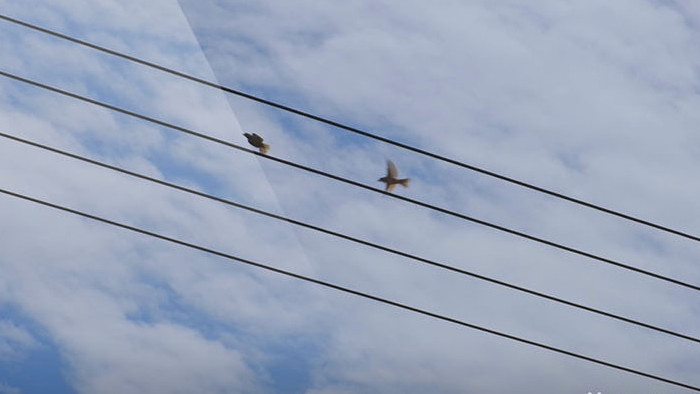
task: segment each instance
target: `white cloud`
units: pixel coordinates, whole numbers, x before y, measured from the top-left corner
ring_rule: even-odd
[[[697,218],[691,215],[698,190],[695,183],[697,103],[697,30],[687,23],[692,13],[652,2],[542,2],[531,6],[509,1],[420,3],[358,2],[331,5],[316,1],[288,3],[196,2],[181,1],[221,82],[234,87],[252,86],[268,97],[435,151],[681,229],[698,228]],[[288,177],[269,175],[289,212],[332,227],[520,284],[694,334],[695,294],[557,251],[553,251],[454,220],[408,208],[399,203],[317,179]],[[231,101],[244,128],[264,131],[285,150],[279,154],[370,183],[381,174],[384,157],[394,157],[403,172],[414,176],[408,195],[695,283],[700,274],[693,263],[696,245],[419,158],[304,121],[284,121],[281,128],[270,124],[271,112],[232,97]],[[665,369],[668,363],[641,364],[640,343],[661,357],[694,360],[693,352],[675,347],[675,340],[541,302],[467,280],[418,268],[413,264],[317,237],[302,235],[305,247],[323,277],[415,303],[511,332],[652,371],[665,371],[693,382],[693,376]],[[407,366],[428,365],[434,369],[425,380],[445,391],[464,391],[465,387],[501,393],[522,386],[512,370],[523,370],[522,382],[543,371],[563,377],[538,392],[572,391],[574,377],[595,382],[597,375],[603,387],[631,389],[647,383],[573,363],[564,367],[551,358],[553,373],[542,364],[523,361],[536,350],[509,351],[516,367],[505,367],[489,347],[478,355],[458,353],[455,348],[419,350],[411,328],[397,334],[400,324],[388,318],[381,321],[408,353],[393,357],[397,346],[385,350],[383,334],[349,331],[348,340],[366,336],[367,344],[334,347],[335,369],[321,369],[319,381],[341,379],[329,392],[359,391],[408,392],[412,389],[381,382],[404,381]],[[459,372],[438,375],[452,364],[510,378],[461,381]],[[472,339],[464,349],[473,348],[479,334],[448,335],[450,341]],[[369,313],[358,307],[357,320],[367,322]],[[435,338],[434,331],[426,331],[421,338]],[[372,372],[386,370],[386,378]]]
[[[21,358],[25,353],[27,351],[37,347],[39,343],[29,331],[9,320],[0,320],[0,360],[11,361],[17,358]]]
[[[689,213],[696,202],[697,132],[697,30],[689,22],[697,13],[647,2],[545,2],[527,6],[511,1],[445,1],[440,4],[375,2],[329,3],[308,0],[297,2],[182,2],[218,78],[227,84],[249,88],[414,144],[682,228],[697,228],[700,221]],[[294,356],[308,361],[309,392],[510,392],[527,387],[540,392],[675,392],[675,388],[363,301],[1,196],[2,250],[0,299],[18,306],[45,329],[67,363],[68,381],[80,392],[232,392],[281,391],[268,370],[272,343],[287,346],[300,335],[313,343],[314,351]],[[349,187],[3,79],[0,129],[33,139],[401,249],[450,264],[698,336],[696,294]],[[3,140],[0,146],[2,186],[249,258],[397,300],[496,329],[689,382],[699,379],[697,372],[675,366],[698,363],[697,353],[687,343],[360,247]],[[376,185],[388,156],[412,179],[411,188],[397,192],[697,283],[696,245],[564,204],[398,150],[287,117],[191,83],[3,23],[2,68],[241,144],[243,130],[259,131],[272,145],[271,153]],[[175,2],[0,2],[7,13],[211,79],[211,71]]]
[[[207,335],[206,325],[218,323],[217,315],[203,307],[202,319],[183,319],[178,310],[197,312],[197,304],[188,297],[199,284],[195,279],[223,265],[203,262],[200,254],[175,253],[171,245],[142,239],[3,196],[3,246],[1,300],[22,309],[45,330],[67,364],[67,378],[78,392],[256,392],[266,381],[254,372],[255,360],[223,338],[220,327]],[[49,200],[221,248],[233,239],[241,246],[253,245],[255,238],[244,223],[249,220],[233,210],[164,189],[6,140],[1,146],[3,161],[3,187]],[[3,131],[141,171],[157,177],[199,183],[188,171],[204,171],[218,165],[218,173],[232,176],[230,168],[249,171],[251,181],[261,175],[255,159],[218,152],[214,160],[194,155],[211,153],[185,137],[119,116],[104,110],[3,79],[3,101],[7,103],[0,121]],[[14,39],[8,50],[12,62],[3,64],[5,70],[186,125],[203,128],[222,137],[242,139],[235,120],[221,96],[173,79],[4,23],[6,34]],[[52,18],[41,18],[48,6],[72,21],[52,25],[70,33],[93,31],[87,38],[111,36],[107,44],[195,67],[206,76],[208,67],[182,20],[176,2],[162,1],[145,5],[110,2],[55,5],[37,1],[13,14],[50,27]],[[279,242],[280,248],[270,254],[284,256],[292,267],[305,263],[287,229],[258,226],[258,231]],[[220,181],[219,189],[232,194],[242,194],[274,206],[275,200],[266,183],[251,191]],[[231,283],[256,277],[225,264],[219,271]],[[258,299],[269,297],[264,285],[255,280],[249,288]],[[125,19],[133,12],[139,15],[125,23],[93,24],[104,17]],[[209,310],[232,289],[217,289],[218,296],[207,294]],[[172,284],[172,294],[162,285],[169,276],[184,278]],[[170,146],[179,146],[178,151],[170,152]]]

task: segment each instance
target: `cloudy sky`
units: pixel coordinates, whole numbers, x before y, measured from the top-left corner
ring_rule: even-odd
[[[0,0],[0,13],[61,32],[450,157],[696,235],[700,234],[698,169],[700,165],[700,3],[692,0],[539,0],[348,1],[138,0]],[[688,390],[394,308],[91,221],[0,194],[0,393],[428,393],[680,393]],[[138,120],[0,76],[0,132],[21,137],[484,275],[699,338],[700,334],[700,293],[538,244]],[[432,267],[0,138],[0,187],[493,329],[700,387],[700,345]],[[243,132],[258,132],[271,144],[270,154],[378,187],[388,157],[412,183],[394,192],[694,284],[700,283],[700,244],[558,200],[122,60],[0,20],[0,69],[236,143],[246,144]]]

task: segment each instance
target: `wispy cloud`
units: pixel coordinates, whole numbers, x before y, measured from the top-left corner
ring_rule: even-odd
[[[698,99],[697,7],[633,1],[522,4],[510,1],[445,1],[440,4],[375,2],[181,1],[184,13],[176,1],[0,1],[2,12],[222,83],[243,88],[429,149],[692,232],[700,220],[692,214],[700,189],[696,186]],[[387,308],[1,196],[0,300],[27,313],[60,352],[65,379],[80,393],[144,392],[304,392],[313,393],[378,392],[641,392],[676,393],[675,388]],[[698,336],[696,294],[311,175],[2,78],[0,82],[0,130],[8,132],[404,250],[464,268]],[[692,344],[543,301],[364,248],[7,141],[0,142],[1,186],[245,257],[603,359],[688,382],[698,382],[698,353]],[[259,132],[272,146],[270,153],[378,186],[388,157],[413,181],[403,194],[693,282],[700,280],[695,245],[306,121],[188,82],[3,22],[0,68],[245,145],[244,131]],[[0,327],[8,344],[31,344],[11,315]],[[11,389],[12,376],[1,376]]]
[[[17,326],[12,320],[0,320],[0,360],[4,360],[6,362],[16,361],[17,358],[21,358],[23,354],[39,345],[39,343],[30,332],[20,326]]]

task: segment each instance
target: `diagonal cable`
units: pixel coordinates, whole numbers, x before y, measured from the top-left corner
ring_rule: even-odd
[[[141,234],[220,257],[277,273],[371,300],[380,303],[423,315],[432,318],[483,332],[582,360],[633,374],[695,391],[700,392],[700,387],[667,378],[588,356],[491,329],[439,314],[364,292],[281,269],[195,244],[111,220],[70,208],[0,188],[1,193],[48,207]]]
[[[636,320],[570,301],[493,278],[445,264],[392,248],[304,222],[239,203],[180,185],[155,178],[102,162],[8,134],[0,131],[0,136],[11,140],[55,153],[137,178],[228,205],[292,224],[353,242],[429,265],[474,278],[538,297],[628,323],[694,342],[700,343],[700,339],[692,336],[676,332]]]
[[[0,19],[96,50],[182,78],[257,102],[319,122],[350,132],[360,135],[429,157],[532,190],[585,207],[688,239],[700,242],[700,237],[683,231],[678,230],[596,204],[504,175],[499,173],[475,166],[428,151],[335,121],[250,94],[179,71],[98,45],[64,34],[1,14]]]
[[[245,152],[251,153],[263,158],[274,161],[296,168],[381,194],[416,205],[478,224],[532,241],[628,270],[695,290],[700,290],[700,286],[649,271],[611,259],[535,236],[486,221],[417,200],[391,193],[345,178],[283,159],[261,153],[227,141],[201,133],[185,127],[179,126],[119,107],[28,79],[9,73],[0,70],[0,75],[72,98],[86,102],[139,119],[167,128]]]

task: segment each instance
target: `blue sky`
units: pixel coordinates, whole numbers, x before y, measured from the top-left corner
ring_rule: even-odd
[[[699,233],[698,203],[700,52],[697,48],[700,7],[691,1],[479,1],[409,1],[295,2],[216,0],[0,1],[2,13],[334,119],[470,163],[695,234]],[[401,393],[526,392],[679,393],[677,388],[411,314],[0,196],[0,306],[0,394],[60,392],[72,393]],[[699,337],[700,298],[696,293],[289,168],[6,79],[0,79],[0,130],[278,213],[509,282]],[[0,141],[0,183],[7,188],[216,249],[544,343],[696,385],[700,384],[700,352],[695,344],[459,276],[40,151],[9,141]],[[278,111],[0,21],[2,69],[244,145],[243,131],[259,132],[271,144],[271,154],[376,186],[390,157],[412,184],[395,192],[689,282],[700,283],[695,243],[607,216]]]
[[[40,393],[40,392],[75,393],[63,374],[64,364],[61,359],[60,350],[56,348],[50,338],[43,333],[42,327],[28,319],[17,309],[6,307],[0,310],[1,320],[4,324],[3,331],[3,338],[2,379],[0,387],[0,392],[12,393],[11,388],[21,388],[21,392]],[[15,336],[19,332],[28,333],[28,336]],[[14,336],[10,335],[10,331],[15,332]]]

